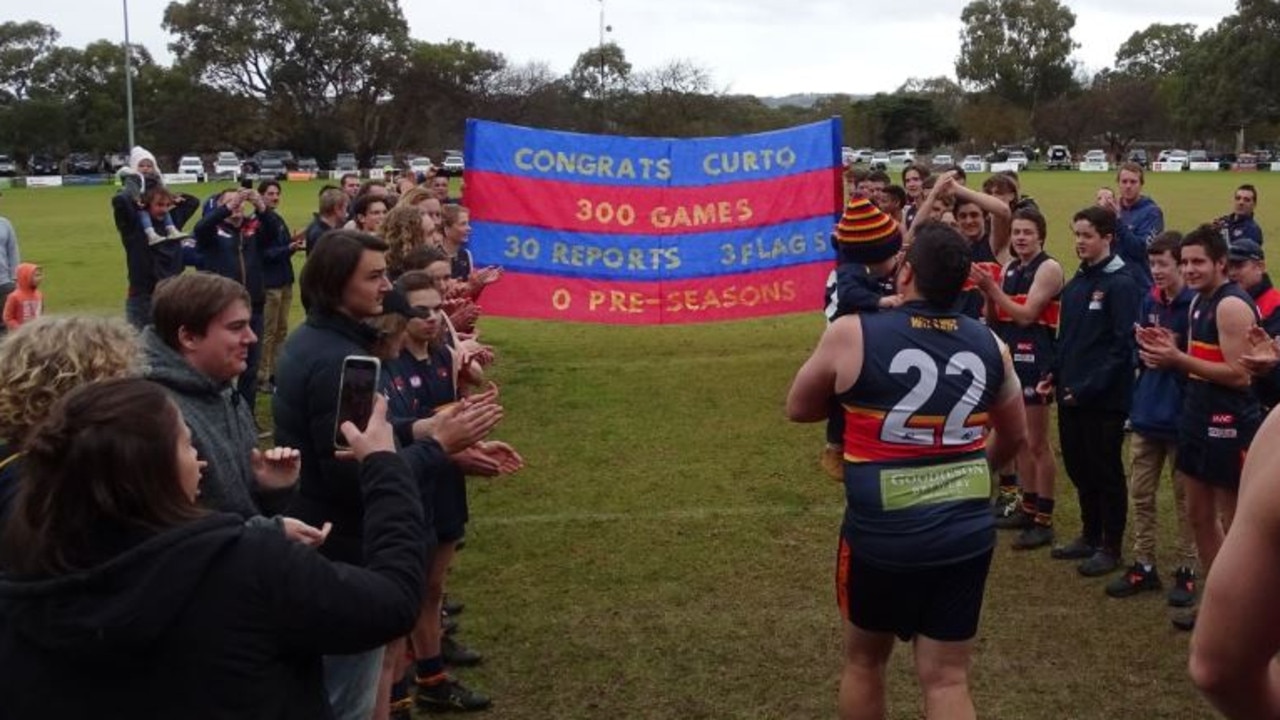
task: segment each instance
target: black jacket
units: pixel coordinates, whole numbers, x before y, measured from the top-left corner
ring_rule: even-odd
[[[292,235],[284,219],[274,211],[268,211],[273,216],[274,234],[269,236],[263,235],[262,261],[264,286],[268,289],[274,289],[292,285],[295,281],[292,259],[294,251],[291,246]]]
[[[402,460],[389,452],[367,457],[356,481],[363,492],[369,533],[366,570],[330,562],[309,548],[285,539],[276,529],[247,528],[236,516],[217,514],[162,533],[129,537],[125,533],[97,532],[119,548],[96,559],[87,571],[51,579],[0,579],[0,717],[81,720],[85,718],[294,718],[309,720],[332,717],[323,686],[321,655],[366,652],[410,631],[418,614],[424,586],[422,548],[425,530],[415,487]]]
[[[112,198],[113,217],[125,251],[130,296],[150,295],[159,281],[181,274],[184,267],[181,243],[176,240],[166,240],[155,245],[149,245],[145,231],[139,220],[140,208],[131,197],[127,189],[123,189]],[[201,205],[199,199],[187,194],[179,194],[182,202],[174,207],[169,214],[176,227],[181,228]]]
[[[265,291],[263,271],[263,247],[279,233],[282,220],[271,210],[246,219],[239,228],[227,223],[233,211],[223,205],[219,205],[204,215],[196,225],[193,232],[198,250],[203,260],[203,269],[234,280],[245,286],[253,304],[265,303]]]
[[[335,459],[333,445],[342,363],[347,355],[367,355],[378,334],[373,328],[344,315],[313,311],[285,342],[276,369],[277,386],[271,401],[276,445],[298,448],[303,464],[298,489],[287,514],[317,527],[327,521],[334,523],[330,535],[320,551],[328,557],[356,564],[361,562],[364,511],[356,475],[358,466],[353,462]],[[429,440],[411,444],[401,450],[419,484],[431,481],[430,469],[448,461],[439,444]],[[430,522],[432,508],[426,507],[424,512]]]
[[[1072,406],[1128,413],[1130,406],[1134,376],[1132,362],[1134,343],[1133,329],[1140,316],[1141,296],[1138,284],[1121,257],[1114,255],[1092,266],[1082,265],[1061,293],[1061,318],[1055,352],[1053,373],[1058,401]]]

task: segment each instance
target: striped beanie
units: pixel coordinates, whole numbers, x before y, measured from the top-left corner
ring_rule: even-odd
[[[836,239],[841,257],[853,262],[868,263],[882,262],[894,256],[901,249],[902,237],[897,222],[871,202],[865,195],[855,194],[850,199],[836,227]]]

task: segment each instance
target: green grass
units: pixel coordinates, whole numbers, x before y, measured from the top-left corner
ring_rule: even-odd
[[[460,675],[497,698],[489,719],[832,718],[840,663],[840,621],[834,605],[833,560],[843,493],[816,468],[823,428],[786,423],[782,402],[792,376],[823,327],[815,314],[704,326],[621,328],[485,318],[484,337],[496,346],[508,418],[498,434],[522,450],[529,467],[512,478],[471,481],[473,518],[465,550],[451,578],[452,594],[468,603],[461,638],[489,656],[486,666]],[[1003,535],[988,589],[973,676],[979,715],[986,718],[1204,718],[1212,714],[1186,678],[1186,637],[1170,630],[1162,595],[1111,601],[1101,592],[1106,580],[1083,580],[1069,563],[1052,563],[1046,553],[1012,554]],[[46,267],[46,307],[52,312],[121,312],[125,286],[123,255],[109,215],[107,188],[5,190],[0,212],[15,222],[25,257]],[[1228,211],[1232,188],[1245,179],[1259,185],[1263,231],[1280,238],[1280,227],[1269,221],[1267,199],[1280,196],[1280,174],[1149,175],[1148,191],[1163,205],[1170,228],[1184,229]],[[1042,172],[1024,174],[1024,185],[1050,218],[1050,251],[1073,268],[1067,221],[1110,175]],[[916,718],[922,713],[906,647],[900,647],[891,666],[891,717]],[[285,187],[284,215],[296,230],[309,219],[317,184],[292,184]],[[1064,537],[1078,530],[1078,515],[1068,478],[1060,471],[1058,527]],[[1172,498],[1162,487],[1161,551],[1171,572]]]

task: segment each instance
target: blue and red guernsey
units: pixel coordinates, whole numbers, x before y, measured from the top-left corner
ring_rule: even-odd
[[[864,359],[857,383],[837,397],[845,409],[845,481],[847,504],[842,533],[857,553],[871,563],[887,567],[907,568],[951,564],[983,553],[994,545],[994,531],[989,510],[991,487],[985,456],[987,413],[1005,380],[1002,350],[992,332],[977,320],[952,312],[941,312],[917,301],[888,312],[862,316]]]
[[[992,326],[1009,347],[1015,368],[1024,385],[1024,393],[1029,396],[1034,393],[1034,383],[1039,381],[1052,365],[1054,346],[1061,315],[1060,295],[1049,302],[1034,323],[1022,327],[1000,306],[996,305],[997,317]],[[1052,258],[1043,251],[1026,263],[1016,259],[1003,272],[1002,289],[1016,304],[1025,305],[1037,272],[1043,263]]]
[[[1252,387],[1234,388],[1211,382],[1194,374],[1189,374],[1184,397],[1184,411],[1180,416],[1181,430],[1189,436],[1220,440],[1250,440],[1261,420],[1261,407]],[[1253,310],[1255,321],[1259,319],[1258,310],[1251,297],[1233,281],[1219,287],[1208,298],[1198,295],[1192,302],[1188,352],[1192,357],[1212,363],[1226,363],[1220,344],[1217,322],[1217,309],[1221,301],[1229,296],[1239,298]]]

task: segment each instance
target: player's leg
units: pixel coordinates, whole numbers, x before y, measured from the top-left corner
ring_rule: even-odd
[[[844,661],[838,697],[839,714],[840,720],[883,720],[886,716],[885,681],[887,663],[893,649],[896,639],[893,634],[864,631],[846,619],[844,645]]]
[[[974,641],[949,642],[939,641],[923,636],[917,636],[914,643],[916,670],[925,699],[925,715],[928,720],[974,720],[976,714],[969,687],[969,672]]]

